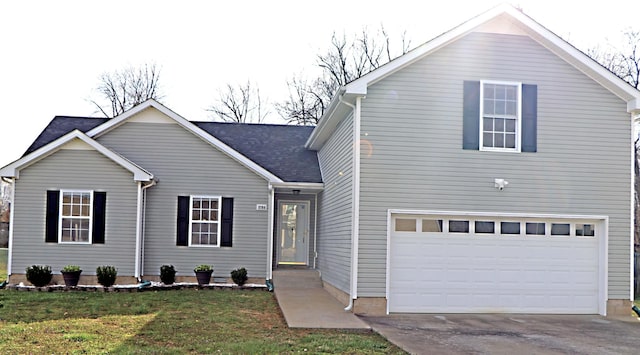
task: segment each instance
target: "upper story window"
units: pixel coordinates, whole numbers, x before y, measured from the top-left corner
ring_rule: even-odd
[[[60,208],[60,227],[59,242],[82,243],[91,243],[92,207],[92,191],[61,191]]]
[[[509,152],[537,152],[537,125],[538,121],[537,112],[538,100],[537,85],[516,82],[494,81],[463,81],[463,108],[462,147],[466,150],[473,150]]]
[[[481,150],[519,150],[520,119],[521,83],[511,83],[489,82],[483,81],[481,84],[481,117],[482,127],[480,135]]]
[[[221,225],[220,222],[220,214],[221,206],[220,197],[216,196],[191,196],[190,231],[190,246],[219,246],[220,232]]]

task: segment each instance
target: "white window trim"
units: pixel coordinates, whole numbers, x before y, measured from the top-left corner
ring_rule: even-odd
[[[499,81],[487,80],[480,80],[480,102],[479,125],[479,150],[484,151],[509,152],[513,152],[517,153],[521,152],[522,115],[522,82]],[[515,148],[506,148],[484,147],[483,144],[483,136],[484,128],[483,130],[484,102],[484,85],[487,84],[517,86],[517,108],[516,137]]]
[[[202,195],[191,195],[189,201],[189,219],[188,242],[188,246],[196,248],[220,248],[221,240],[222,211],[222,196]],[[218,209],[217,232],[217,241],[216,245],[196,244],[192,244],[192,226],[194,222],[192,218],[193,214],[193,199],[195,198],[217,199],[218,203]]]
[[[93,217],[93,212],[94,196],[92,190],[60,189],[59,203],[58,224],[58,243],[61,244],[82,244],[80,245],[92,244]],[[65,193],[90,193],[89,218],[89,236],[87,242],[77,241],[62,241],[62,234],[63,226],[62,222],[63,218],[63,202]],[[66,216],[73,219],[78,217]]]

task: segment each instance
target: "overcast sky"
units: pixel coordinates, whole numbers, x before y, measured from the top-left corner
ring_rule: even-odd
[[[3,1],[0,7],[0,162],[1,167],[20,157],[26,149],[55,115],[100,116],[87,99],[95,97],[99,74],[154,61],[160,67],[165,105],[188,120],[210,120],[206,108],[215,102],[219,90],[228,83],[237,84],[250,80],[260,87],[262,97],[278,102],[287,98],[286,80],[295,74],[313,73],[315,55],[327,49],[333,32],[351,34],[366,28],[377,29],[382,23],[394,39],[406,30],[412,48],[499,4],[496,0],[459,1],[453,0],[432,1],[404,0],[382,1],[373,0],[271,1],[108,1]],[[631,26],[640,31],[640,0],[579,1],[557,0],[521,0],[512,2],[535,20],[582,50],[619,39],[623,30]],[[274,113],[269,121],[280,122]]]

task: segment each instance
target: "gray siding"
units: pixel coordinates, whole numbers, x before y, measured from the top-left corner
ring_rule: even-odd
[[[228,277],[231,270],[240,267],[246,267],[249,277],[266,277],[268,237],[268,211],[256,211],[256,204],[268,204],[268,186],[265,180],[236,161],[176,124],[128,122],[99,138],[100,143],[112,148],[149,171],[159,180],[158,184],[148,189],[146,197],[146,216],[144,250],[144,275],[159,275],[159,267],[164,264],[174,264],[178,276],[194,276],[193,269],[197,264],[213,264],[215,277]],[[234,198],[233,247],[211,248],[176,246],[177,199],[178,195],[212,195]]]
[[[520,36],[473,33],[371,86],[362,104],[362,131],[373,146],[373,153],[363,151],[361,157],[360,235],[358,296],[384,297],[385,293],[386,241],[386,214],[388,209],[409,209],[603,215],[609,216],[609,298],[629,298],[630,199],[631,181],[630,153],[631,149],[631,122],[624,102],[529,38]],[[462,114],[463,80],[484,80],[519,81],[538,86],[538,153],[505,153],[462,150]],[[502,193],[494,188],[493,178],[504,178],[511,183]]]
[[[350,261],[351,255],[352,202],[353,182],[352,178],[353,162],[353,119],[350,115],[338,125],[335,131],[319,152],[318,156],[325,188],[318,196],[318,235],[317,240],[318,252],[317,267],[321,270],[323,280],[345,292],[349,292],[350,273],[351,269]]]
[[[315,244],[316,220],[316,195],[312,194],[305,194],[295,195],[291,194],[275,193],[275,201],[276,211],[274,221],[274,234],[273,238],[274,242],[273,253],[273,267],[277,267],[277,254],[278,250],[277,245],[279,243],[278,226],[279,221],[278,219],[281,214],[277,210],[279,201],[308,201],[310,206],[309,213],[309,242],[308,246],[309,250],[308,257],[308,267],[314,267],[315,249],[314,242]]]
[[[14,209],[12,273],[23,274],[27,266],[34,264],[42,264],[51,265],[53,273],[58,273],[63,266],[69,264],[81,265],[85,275],[95,275],[96,266],[108,264],[116,266],[120,275],[134,276],[135,263],[136,211],[137,185],[132,174],[96,151],[90,150],[67,150],[63,149],[20,171],[20,178],[16,180]],[[45,243],[46,190],[70,189],[106,191],[106,217],[105,244],[79,245]]]

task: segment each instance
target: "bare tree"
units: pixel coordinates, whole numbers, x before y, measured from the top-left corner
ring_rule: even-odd
[[[154,62],[137,67],[130,66],[123,69],[111,72],[106,72],[101,75],[99,79],[99,83],[96,89],[100,96],[100,100],[90,100],[96,107],[98,112],[100,112],[106,117],[114,117],[139,104],[149,99],[159,100],[163,98],[160,88],[159,82],[160,76],[160,70]]]
[[[249,122],[258,123],[262,123],[269,112],[265,110],[265,103],[261,96],[259,88],[252,86],[252,82],[248,81],[243,85],[234,86],[228,83],[225,91],[219,91],[219,97],[216,104],[206,110],[213,113],[216,117],[215,118],[228,122],[249,123]]]
[[[626,29],[623,33],[624,40],[622,46],[616,47],[612,45],[608,45],[604,47],[596,47],[588,50],[587,54],[606,68],[628,83],[636,89],[640,89],[640,31],[636,31],[631,29]]]
[[[392,60],[394,51],[391,46],[391,40],[383,26],[372,36],[370,31],[366,28],[349,40],[346,35],[339,36],[334,33],[331,40],[331,45],[327,52],[317,55],[315,64],[321,71],[320,76],[313,80],[308,80],[299,76],[295,76],[287,82],[289,90],[289,97],[286,101],[276,104],[276,108],[282,117],[289,122],[304,125],[316,125],[328,106],[330,101],[339,88]],[[406,38],[406,31],[401,37],[401,54],[406,54],[411,43]]]

